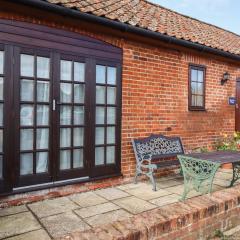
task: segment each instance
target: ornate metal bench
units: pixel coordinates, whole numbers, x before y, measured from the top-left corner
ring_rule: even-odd
[[[180,137],[168,137],[161,135],[150,135],[149,137],[142,139],[133,139],[132,142],[136,160],[136,168],[135,183],[137,183],[137,177],[142,174],[143,174],[150,178],[153,185],[153,190],[156,191],[156,185],[153,173],[157,169],[164,168],[180,164],[178,160],[171,160],[163,161],[155,163],[152,163],[152,160],[157,159],[161,159],[166,158],[175,157],[180,154],[184,154],[184,151]]]

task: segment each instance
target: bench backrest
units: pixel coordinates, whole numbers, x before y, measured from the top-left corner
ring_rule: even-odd
[[[144,157],[148,157],[150,154],[152,157],[152,159],[158,159],[168,157],[174,157],[178,155],[179,154],[184,154],[184,151],[180,137],[167,137],[163,135],[150,135],[149,137],[142,139],[133,139],[132,142],[135,155],[137,161],[142,161]]]

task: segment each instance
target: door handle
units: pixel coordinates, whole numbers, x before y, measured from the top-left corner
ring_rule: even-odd
[[[56,110],[56,106],[59,105],[63,104],[62,103],[57,101],[56,99],[53,99],[52,106],[52,110],[55,111]]]
[[[56,101],[57,100],[53,99],[52,106],[52,110],[55,111],[56,109]]]

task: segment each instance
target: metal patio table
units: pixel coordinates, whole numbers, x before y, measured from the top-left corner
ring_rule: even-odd
[[[240,151],[213,151],[215,152],[194,153],[182,155],[177,155],[180,162],[184,179],[184,191],[181,200],[185,200],[187,195],[192,188],[199,192],[204,193],[212,193],[212,187],[215,174],[220,166],[223,164],[230,163],[232,164],[233,174],[231,182],[229,186],[230,188],[240,177]],[[206,182],[209,184],[207,191],[202,189],[207,186],[202,183]]]

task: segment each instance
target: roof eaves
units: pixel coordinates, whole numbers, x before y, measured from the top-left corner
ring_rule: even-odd
[[[67,8],[63,6],[50,3],[45,0],[10,0],[10,1],[27,5],[44,9],[45,10],[55,12],[59,14],[67,15],[84,20],[95,23],[101,24],[106,26],[115,28],[122,31],[137,34],[144,35],[142,36],[158,39],[162,41],[179,45],[195,49],[201,52],[206,52],[211,53],[225,57],[230,58],[236,61],[240,61],[240,55],[236,54],[216,48],[204,45],[199,43],[184,39],[180,39],[173,36],[167,35],[166,33],[162,33],[142,28],[137,26],[133,26],[129,24],[114,20],[109,19],[104,17],[97,16],[93,14],[82,12],[78,10],[70,8]]]

